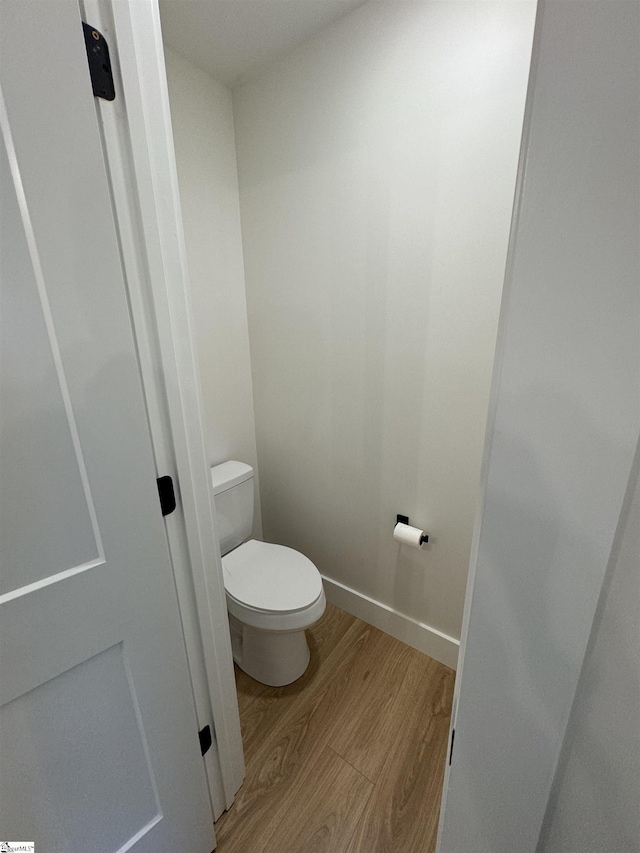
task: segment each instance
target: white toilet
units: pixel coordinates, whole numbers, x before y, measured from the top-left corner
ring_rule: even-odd
[[[305,633],[324,613],[326,602],[321,576],[313,563],[302,554],[290,548],[249,539],[252,529],[254,500],[252,467],[241,462],[229,461],[211,469],[232,644],[233,657],[238,666],[257,681],[272,686],[283,686],[301,677],[308,666],[310,655]]]

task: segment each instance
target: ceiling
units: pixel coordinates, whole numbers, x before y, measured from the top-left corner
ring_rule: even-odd
[[[257,69],[279,55],[301,44],[330,23],[349,13],[366,0],[160,0],[160,10],[165,44],[219,80],[231,86],[243,81]]]

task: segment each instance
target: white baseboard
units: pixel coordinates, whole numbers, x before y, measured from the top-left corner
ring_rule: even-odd
[[[414,619],[382,603],[327,577],[323,576],[326,597],[329,602],[444,664],[456,670],[460,641],[438,630]]]

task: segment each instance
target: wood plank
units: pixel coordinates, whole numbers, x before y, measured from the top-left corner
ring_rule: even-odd
[[[375,782],[394,742],[407,710],[404,704],[399,700],[405,695],[402,687],[412,657],[420,653],[388,635],[381,632],[375,650],[359,673],[360,681],[354,684],[342,704],[340,716],[333,728],[328,741],[331,748],[370,780]]]
[[[349,845],[347,853],[429,853],[435,849],[440,801],[443,778],[454,681],[454,672],[426,656],[420,655],[412,658],[404,688],[406,695],[403,701],[408,711],[399,729],[394,743]]]
[[[247,776],[232,808],[220,818],[216,825],[219,848],[224,851],[248,851],[262,853],[264,845],[280,820],[299,773],[306,770],[306,762],[313,761],[326,744],[327,735],[342,700],[354,682],[354,671],[362,668],[362,651],[379,647],[378,635],[382,632],[356,619],[345,634],[342,641],[327,658],[307,692],[299,695],[298,702],[288,707],[272,728],[264,726],[260,738],[247,762]],[[228,840],[233,842],[233,846],[224,846]]]
[[[268,842],[264,853],[344,853],[373,788],[373,784],[326,746],[315,762],[310,765],[307,773],[300,781],[298,794],[295,798],[295,807],[288,810]]]

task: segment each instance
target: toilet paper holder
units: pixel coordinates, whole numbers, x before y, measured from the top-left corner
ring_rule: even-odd
[[[401,523],[409,526],[409,518],[410,517],[398,514],[396,518],[396,524]],[[424,544],[429,542],[429,537],[426,533],[421,536],[420,541],[420,545]]]

